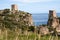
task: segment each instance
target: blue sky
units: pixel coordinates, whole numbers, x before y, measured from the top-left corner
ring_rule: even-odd
[[[3,9],[7,8],[11,8],[12,3],[13,4],[17,4],[18,5],[18,9],[24,11],[32,13],[48,13],[50,9],[51,10],[56,10],[57,14],[58,13],[60,12],[60,0],[0,0],[0,10]]]

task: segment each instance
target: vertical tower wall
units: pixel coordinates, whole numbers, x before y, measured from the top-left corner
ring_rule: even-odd
[[[16,4],[12,4],[14,5],[11,5],[11,11],[19,10],[18,9],[18,8]]]
[[[49,10],[49,18],[52,17],[58,17],[56,15],[56,11],[54,10]]]

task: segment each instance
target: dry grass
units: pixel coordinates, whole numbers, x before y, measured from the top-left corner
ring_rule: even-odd
[[[50,36],[52,35],[48,36],[43,36],[42,38],[40,34],[32,33],[28,34],[28,32],[26,36],[26,34],[21,34],[19,30],[14,31],[7,29],[6,31],[6,29],[2,31],[0,28],[0,40],[60,40],[60,37],[56,36]]]

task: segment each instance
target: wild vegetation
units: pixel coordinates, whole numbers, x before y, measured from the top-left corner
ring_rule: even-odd
[[[11,30],[7,29],[3,29],[2,31],[0,28],[0,40],[60,40],[60,37],[51,35],[50,33],[50,35],[46,35],[42,36],[41,35],[36,33],[30,32],[29,33],[25,31],[25,33],[21,33],[20,29]],[[26,35],[26,33],[27,33],[27,34]]]

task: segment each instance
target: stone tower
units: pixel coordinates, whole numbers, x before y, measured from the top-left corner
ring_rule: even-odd
[[[18,9],[18,8],[16,4],[12,4],[14,5],[11,5],[11,11],[14,13],[19,10]]]
[[[52,26],[50,27],[56,28],[57,27],[59,23],[59,19],[57,17],[55,10],[49,10],[49,16],[47,25]]]
[[[51,18],[56,17],[58,17],[56,15],[56,11],[54,10],[49,10],[49,18],[53,17]]]

